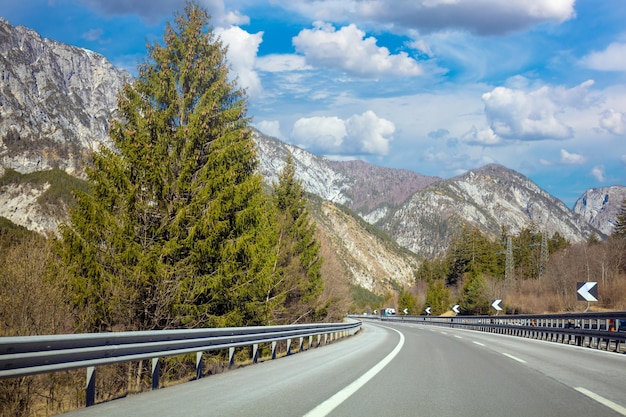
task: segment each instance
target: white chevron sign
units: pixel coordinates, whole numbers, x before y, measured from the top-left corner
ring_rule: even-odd
[[[498,299],[494,301],[491,306],[496,310],[498,311],[502,311],[502,305],[501,307],[502,300],[500,299]]]
[[[597,282],[577,282],[577,297],[579,301],[598,301],[598,293]]]

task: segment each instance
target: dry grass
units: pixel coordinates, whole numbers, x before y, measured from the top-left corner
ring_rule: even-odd
[[[590,281],[598,283],[598,302],[593,304],[593,308],[597,310],[626,310],[626,254],[624,241],[612,240],[602,244],[590,245],[583,244],[571,246],[566,250],[552,256],[545,274],[536,280],[517,281],[513,278],[508,284],[504,299],[507,306],[510,310],[521,313],[539,313],[584,311],[587,307],[587,302],[577,300],[577,283]]]

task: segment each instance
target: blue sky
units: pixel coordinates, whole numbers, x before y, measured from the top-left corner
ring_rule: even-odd
[[[211,13],[214,30],[229,47],[229,60],[240,85],[248,91],[249,115],[259,130],[317,154],[336,159],[360,159],[382,166],[409,169],[422,174],[448,178],[495,161],[520,172],[571,207],[586,189],[626,183],[626,1],[616,0],[198,0]],[[38,31],[42,36],[99,52],[115,64],[133,72],[146,53],[145,44],[161,40],[165,22],[185,5],[181,0],[28,0],[2,2],[0,15],[14,25],[23,25]]]

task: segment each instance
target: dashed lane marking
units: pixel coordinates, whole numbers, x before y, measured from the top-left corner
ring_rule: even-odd
[[[626,408],[593,392],[586,389],[582,387],[576,387],[575,389],[579,392],[596,401],[602,404],[616,412],[626,417]]]
[[[503,355],[520,363],[528,363],[525,360],[518,358],[510,354],[506,353],[502,353],[502,355]]]

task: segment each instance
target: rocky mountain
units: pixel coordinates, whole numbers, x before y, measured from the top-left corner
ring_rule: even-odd
[[[517,234],[524,228],[534,225],[551,236],[556,232],[572,242],[584,241],[595,229],[581,217],[567,208],[562,202],[541,189],[533,182],[518,172],[493,164],[466,173],[454,178],[437,182],[413,194],[408,201],[377,223],[377,224],[401,245],[421,255],[428,257],[443,253],[447,247],[452,237],[466,224],[477,226],[485,233],[494,237],[500,236],[502,226],[506,227],[510,233]]]
[[[502,225],[514,233],[533,224],[551,234],[556,232],[573,242],[584,240],[595,230],[585,219],[595,223],[598,228],[611,220],[608,209],[605,216],[576,214],[520,173],[492,164],[446,181],[409,171],[379,167],[360,161],[331,161],[254,131],[262,173],[269,184],[275,181],[290,152],[296,165],[297,175],[309,193],[320,198],[323,203],[316,203],[314,215],[330,247],[334,248],[337,270],[351,282],[374,291],[383,291],[398,283],[409,283],[416,256],[432,256],[445,250],[452,236],[465,224],[476,225],[489,234],[498,236]],[[15,28],[0,18],[0,185],[0,215],[28,228],[42,232],[54,232],[63,212],[50,209],[49,189],[59,189],[59,172],[80,176],[84,167],[84,157],[99,146],[111,146],[106,135],[109,117],[114,116],[117,93],[129,75],[113,66],[102,55],[42,38],[34,31],[21,27]],[[596,198],[587,197],[585,205],[591,207]],[[56,172],[53,176],[34,174]],[[611,204],[616,199],[610,194]],[[393,241],[384,237],[385,232]]]
[[[39,198],[43,195],[50,186],[50,184],[43,184],[37,185],[28,183],[18,184],[13,183],[4,185],[0,188],[0,216],[9,219],[14,223],[25,227],[30,230],[43,234],[50,232],[55,233],[57,229],[60,218],[55,217],[44,211],[42,207],[38,202]]]
[[[80,174],[83,159],[89,151],[107,142],[108,121],[116,107],[117,93],[129,74],[115,67],[103,56],[93,52],[43,38],[34,31],[21,26],[15,27],[0,17],[0,164],[4,167],[10,167],[23,173],[53,168],[61,168],[70,173]]]
[[[307,191],[329,201],[346,206],[370,223],[374,223],[383,217],[392,209],[402,204],[416,191],[441,179],[427,176],[407,170],[393,169],[376,166],[362,161],[334,161],[315,155],[295,146],[287,144],[255,130],[255,136],[262,174],[268,183],[275,182],[277,174],[283,169],[288,154],[292,155],[298,176]]]
[[[574,212],[582,216],[585,220],[604,234],[609,235],[613,232],[614,223],[619,212],[626,199],[626,186],[610,186],[612,187],[595,188],[587,190],[576,202],[573,208]]]
[[[417,268],[419,260],[415,254],[399,246],[395,241],[375,231],[373,227],[351,213],[327,201],[315,198],[312,202],[312,214],[318,225],[318,231],[322,236],[322,247],[326,246],[331,249],[323,254],[326,267],[331,266],[330,274],[335,278],[344,280],[378,294],[391,293],[400,286],[410,286],[414,280],[413,272]]]

